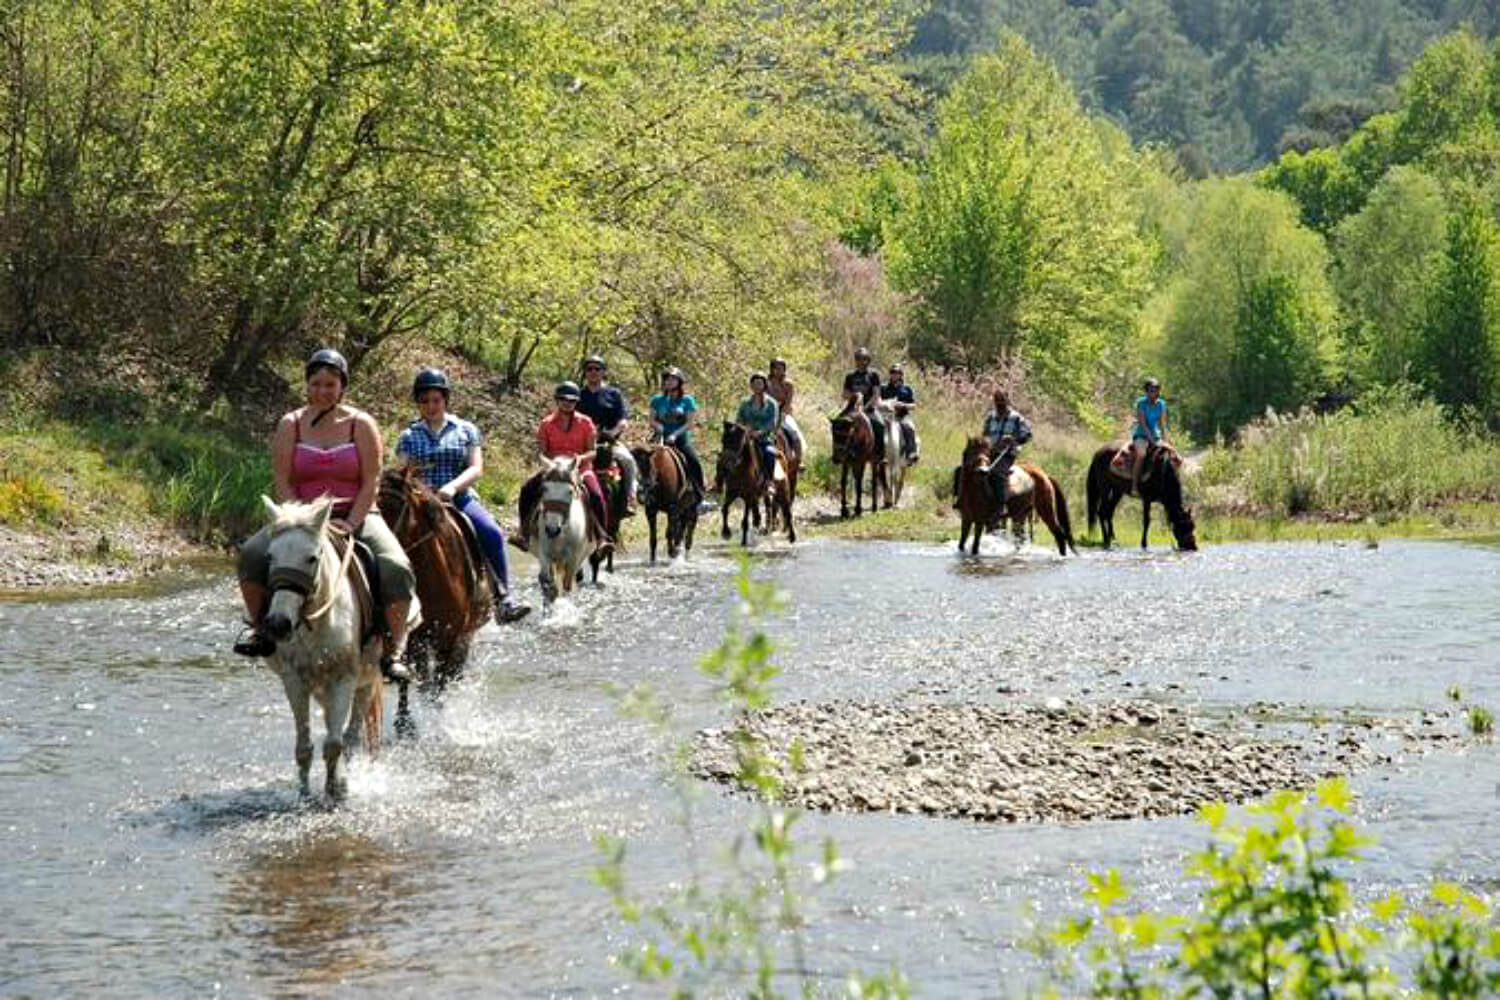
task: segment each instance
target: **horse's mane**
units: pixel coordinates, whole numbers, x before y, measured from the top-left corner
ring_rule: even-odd
[[[289,529],[302,528],[311,529],[322,515],[325,508],[329,507],[333,501],[332,496],[325,495],[315,500],[306,502],[298,501],[289,501],[276,506],[275,513],[269,523],[270,533],[276,534]]]

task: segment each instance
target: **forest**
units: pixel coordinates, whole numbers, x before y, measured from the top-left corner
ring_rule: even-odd
[[[234,426],[292,398],[298,361],[317,345],[339,346],[358,370],[395,345],[419,344],[487,367],[509,388],[570,373],[585,352],[607,352],[628,388],[643,389],[664,364],[681,364],[710,399],[732,392],[774,352],[820,371],[858,342],[931,371],[1004,372],[1093,428],[1118,415],[1144,373],[1161,374],[1183,426],[1200,436],[1227,435],[1258,415],[1390,387],[1432,397],[1463,427],[1492,426],[1500,410],[1500,300],[1496,300],[1500,63],[1490,5],[1406,0],[1212,3],[1019,0],[658,3],[305,0],[5,0],[0,9],[0,344],[0,368],[19,372],[38,357],[71,359],[53,402],[136,418],[161,409],[216,414]],[[110,381],[125,372],[148,389],[144,403]]]

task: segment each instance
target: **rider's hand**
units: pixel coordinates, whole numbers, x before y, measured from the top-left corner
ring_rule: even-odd
[[[455,496],[455,492],[450,484],[446,484],[437,490],[438,496],[445,501],[451,502]]]
[[[336,527],[351,534],[357,533],[358,527],[350,522],[347,518],[341,517],[336,517],[331,519],[330,523]]]

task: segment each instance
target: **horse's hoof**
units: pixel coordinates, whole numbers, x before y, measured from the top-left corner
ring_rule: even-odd
[[[397,714],[393,724],[394,733],[397,739],[404,741],[414,741],[418,734],[417,726],[409,711]]]

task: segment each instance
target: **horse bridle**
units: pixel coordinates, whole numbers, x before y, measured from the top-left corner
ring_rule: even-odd
[[[317,536],[318,544],[318,577],[299,568],[287,566],[273,567],[268,576],[268,586],[272,595],[281,590],[291,590],[304,598],[299,614],[299,624],[310,629],[314,623],[330,611],[337,597],[335,586],[329,586],[327,600],[316,611],[308,612],[307,601],[316,595],[321,586],[323,569],[322,546],[328,539],[325,533]],[[337,574],[331,579],[335,581],[347,575],[356,543],[351,533],[342,556]],[[294,530],[309,530],[300,526]]]
[[[392,526],[392,530],[399,540],[409,521],[409,516],[413,506],[410,499],[410,492],[404,481],[400,490],[400,507],[395,522]],[[404,549],[408,551],[418,549],[438,536],[438,529],[433,526],[428,528],[426,532],[410,543],[402,543]],[[390,495],[388,490],[385,495]]]

